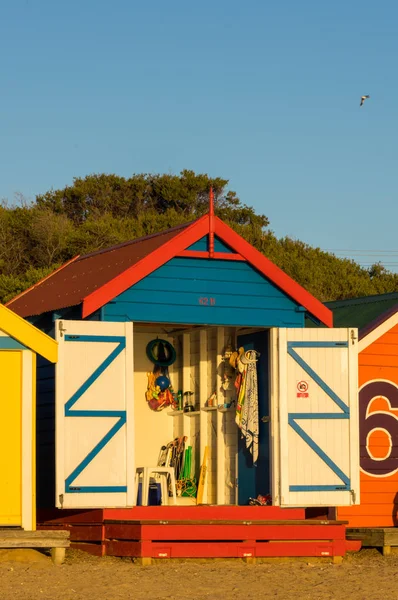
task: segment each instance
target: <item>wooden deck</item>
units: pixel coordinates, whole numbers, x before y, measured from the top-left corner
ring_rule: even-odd
[[[359,549],[360,541],[347,544],[345,522],[315,519],[305,519],[305,509],[282,509],[277,507],[235,506],[161,507],[152,506],[127,509],[109,509],[85,511],[61,511],[39,524],[40,528],[59,530],[65,529],[70,532],[71,546],[98,555],[128,556],[149,561],[155,558],[240,558],[251,559],[266,557],[292,557],[296,556],[313,557],[343,557],[347,550]]]
[[[70,532],[67,530],[50,530],[26,531],[16,528],[0,528],[0,549],[7,549],[27,548],[34,549],[50,549],[53,562],[58,565],[63,563],[65,556],[65,549],[70,546]]]
[[[370,528],[353,528],[347,529],[347,540],[360,540],[363,547],[370,547],[381,548],[383,555],[390,555],[392,547],[398,547],[398,527],[374,528],[368,527]]]
[[[277,520],[281,521],[292,520],[306,520],[306,509],[300,508],[282,508],[274,506],[248,506],[226,505],[169,505],[167,506],[138,506],[126,508],[84,509],[62,510],[58,509],[42,510],[38,509],[37,517],[39,524],[80,523],[102,523],[106,520],[161,520],[165,519],[172,520],[232,520],[236,519],[245,520]]]

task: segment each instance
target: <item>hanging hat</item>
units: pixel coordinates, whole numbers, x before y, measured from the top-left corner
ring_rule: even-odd
[[[239,358],[242,364],[246,365],[250,363],[254,363],[258,361],[258,358],[259,354],[257,351],[253,350],[249,350],[247,351],[242,353],[242,354]]]
[[[176,352],[172,344],[166,340],[160,339],[156,339],[149,342],[146,348],[146,353],[149,360],[155,364],[159,365],[163,367],[167,367],[171,365],[175,362],[176,358]]]
[[[236,351],[232,353],[229,359],[229,363],[235,370],[237,367],[237,363],[238,357],[239,355],[237,351]]]
[[[240,358],[244,353],[244,348],[242,347],[240,347],[238,351],[233,352],[229,360],[230,365],[236,370],[238,367],[238,363]]]

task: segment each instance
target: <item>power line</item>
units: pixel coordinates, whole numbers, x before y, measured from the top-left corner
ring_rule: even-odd
[[[326,249],[325,252],[334,252],[332,253],[340,252],[352,254],[374,255],[382,254],[393,255],[398,255],[398,250],[361,250],[341,249]]]

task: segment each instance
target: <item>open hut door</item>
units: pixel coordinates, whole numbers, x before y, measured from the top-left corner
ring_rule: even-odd
[[[271,375],[272,439],[273,503],[282,506],[341,506],[359,503],[359,461],[358,384],[357,329],[326,329],[271,329]]]
[[[59,320],[55,322],[57,340],[59,344],[59,358],[56,368],[56,504],[58,508],[124,507],[133,505],[134,471],[133,375],[133,323],[118,323]]]

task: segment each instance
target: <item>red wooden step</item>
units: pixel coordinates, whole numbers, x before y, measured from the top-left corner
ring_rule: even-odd
[[[220,558],[265,557],[318,557],[341,556],[345,555],[345,542],[341,540],[328,542],[316,541],[276,542],[257,542],[253,541],[239,542],[153,542],[146,541],[142,542],[131,542],[114,540],[105,542],[107,555],[120,556],[162,558]]]
[[[65,523],[73,524],[84,523],[101,524],[105,520],[216,520],[220,519],[257,520],[302,520],[306,518],[305,509],[299,508],[286,509],[274,506],[245,506],[227,505],[223,506],[215,505],[197,505],[192,506],[140,506],[128,508],[88,509],[78,509],[68,510],[52,509],[48,510],[38,509],[37,518],[38,523],[47,525]]]
[[[249,538],[255,540],[345,540],[345,525],[311,525],[298,525],[287,523],[283,525],[263,524],[204,524],[200,523],[174,524],[170,522],[161,524],[117,523],[105,524],[105,539],[132,540],[170,540],[181,541],[204,540],[208,541],[215,540],[244,540]]]
[[[79,541],[83,542],[87,541],[92,542],[99,542],[103,541],[104,537],[104,525],[95,525],[87,524],[73,525],[62,523],[63,524],[56,525],[52,524],[47,526],[41,524],[37,526],[37,530],[52,530],[67,529],[70,533],[70,539],[73,543],[73,541]]]
[[[361,549],[362,545],[362,541],[360,540],[346,540],[346,551],[349,552],[357,552]]]
[[[221,506],[209,505],[187,506],[174,506],[151,506],[145,507],[141,506],[125,509],[104,509],[103,514],[103,520],[205,520],[216,520],[220,519],[227,520],[301,520],[305,519],[305,509],[298,508],[288,509],[272,506],[241,506],[229,505]]]
[[[106,551],[105,544],[101,543],[92,543],[76,542],[71,543],[71,548],[83,551],[88,553],[92,555],[101,557],[105,555]]]

